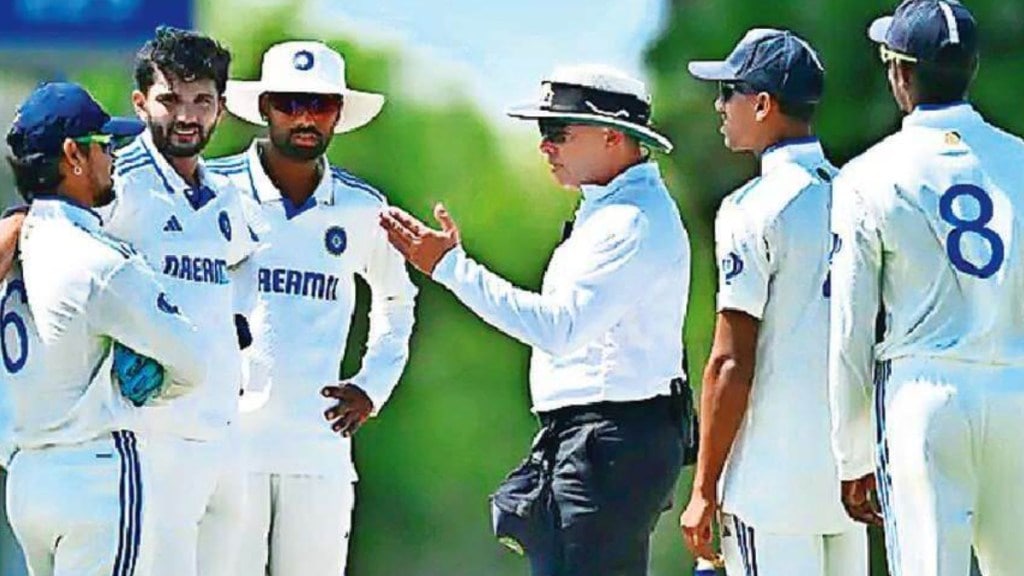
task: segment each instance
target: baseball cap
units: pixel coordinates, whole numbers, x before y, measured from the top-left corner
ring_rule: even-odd
[[[969,10],[957,0],[904,0],[892,16],[886,16],[876,19],[869,28],[868,35],[876,43],[884,44],[890,49],[926,62],[938,63],[947,59],[963,59],[977,54],[977,28],[975,19]]]
[[[46,157],[60,155],[64,140],[93,135],[107,135],[118,138],[136,136],[144,130],[145,124],[135,118],[111,118],[83,87],[72,83],[54,82],[39,85],[19,107],[11,128],[7,135],[7,142],[16,158],[24,158],[34,155]]]
[[[693,61],[688,64],[689,73],[700,80],[731,82],[743,82],[758,90],[767,92],[785,101],[797,103],[814,103],[820,100],[824,85],[824,67],[817,53],[806,41],[787,30],[756,28],[748,31],[724,61]]]

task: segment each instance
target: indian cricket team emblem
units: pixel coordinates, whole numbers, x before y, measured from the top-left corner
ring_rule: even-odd
[[[737,253],[731,251],[721,262],[721,272],[724,277],[724,281],[726,285],[730,285],[732,280],[734,279],[742,273],[744,266],[743,262]]]
[[[341,227],[337,226],[333,226],[326,231],[325,238],[325,246],[327,251],[331,254],[337,256],[344,252],[347,246],[347,236],[345,230]]]
[[[232,233],[230,220],[226,212],[222,211],[219,215],[218,220],[219,229],[226,240],[230,241],[231,239]]]
[[[312,53],[306,50],[301,50],[296,53],[293,58],[293,65],[297,70],[304,71],[310,70],[314,65],[314,57]]]
[[[541,102],[543,107],[549,108],[553,105],[554,93],[551,83],[543,83],[542,86]]]

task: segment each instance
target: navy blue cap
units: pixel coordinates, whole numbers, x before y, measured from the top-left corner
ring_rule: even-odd
[[[814,103],[820,100],[824,86],[824,68],[818,55],[808,43],[791,32],[784,30],[759,28],[748,31],[725,61],[693,61],[688,64],[689,73],[698,79],[714,81],[742,82],[758,90],[767,92],[785,101],[797,103]]]
[[[974,56],[977,52],[977,28],[975,19],[969,10],[956,0],[904,0],[893,15],[878,18],[871,24],[868,34],[872,41],[885,45],[894,51],[916,58],[920,61],[938,63],[947,59],[960,60]]]
[[[60,155],[64,140],[93,135],[110,135],[114,137],[128,137],[137,135],[144,130],[145,124],[135,118],[111,118],[84,88],[72,83],[56,82],[40,84],[28,97],[19,108],[7,137],[7,142],[16,158],[26,158],[33,155],[46,157]]]

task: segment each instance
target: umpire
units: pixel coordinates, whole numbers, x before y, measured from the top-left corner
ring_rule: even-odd
[[[540,294],[519,289],[470,258],[460,244],[457,226],[440,204],[434,212],[443,229],[434,231],[406,213],[392,208],[380,219],[391,240],[413,265],[455,294],[471,310],[493,326],[532,347],[530,379],[533,406],[542,426],[528,460],[508,477],[493,499],[497,535],[508,545],[527,552],[535,576],[641,576],[647,573],[650,535],[661,512],[667,508],[682,465],[684,437],[680,424],[683,354],[681,339],[688,296],[690,257],[686,230],[648,149],[672,150],[670,141],[650,127],[650,97],[643,83],[609,68],[589,66],[559,69],[542,83],[542,102],[509,111],[510,116],[539,122],[541,149],[560,185],[583,192],[574,227],[554,253],[546,269]]]

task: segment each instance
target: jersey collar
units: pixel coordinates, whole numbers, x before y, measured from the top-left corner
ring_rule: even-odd
[[[982,121],[980,114],[968,102],[961,102],[942,106],[919,106],[903,119],[903,128],[916,127],[924,127],[940,129],[947,129],[956,128]]]
[[[581,185],[584,202],[593,202],[598,201],[615,193],[628,186],[635,184],[640,181],[649,180],[660,181],[660,173],[658,165],[652,161],[645,161],[627,168],[605,185]]]
[[[30,210],[30,214],[37,217],[48,219],[66,220],[90,232],[96,233],[101,230],[102,218],[92,208],[85,206],[70,198],[54,194],[37,195],[33,200]]]
[[[808,168],[812,168],[819,165],[826,160],[819,138],[812,136],[805,137],[782,140],[765,149],[761,156],[761,171],[763,175],[785,164],[796,164]]]
[[[261,203],[280,202],[284,205],[287,218],[290,219],[310,209],[319,204],[331,204],[333,197],[333,184],[330,167],[325,156],[321,157],[322,173],[321,179],[313,193],[306,203],[300,206],[294,206],[288,199],[283,197],[264,170],[258,147],[260,143],[268,141],[261,139],[254,139],[246,153],[246,158],[254,196]]]

